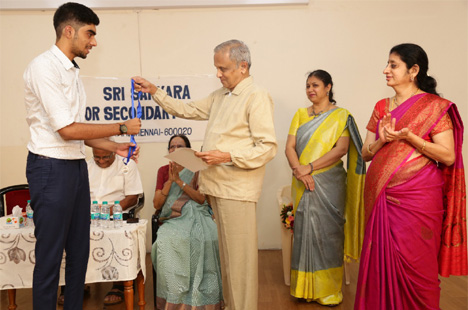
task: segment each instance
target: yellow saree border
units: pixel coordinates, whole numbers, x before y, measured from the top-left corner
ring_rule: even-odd
[[[299,162],[304,165],[309,163],[321,157],[331,150],[341,136],[347,127],[350,131],[350,141],[348,153],[347,181],[345,215],[346,222],[344,229],[345,236],[344,253],[346,259],[359,259],[364,235],[364,197],[363,193],[365,178],[365,164],[361,157],[362,141],[357,126],[350,112],[343,108],[335,108],[322,122],[314,132],[303,151],[299,157]],[[305,190],[305,185],[293,176],[292,185],[292,193],[295,214],[298,205]],[[334,164],[325,168],[313,171],[312,175],[316,175],[327,171],[340,164],[341,159]],[[315,120],[315,118],[301,125],[302,126]]]
[[[342,283],[343,271],[343,266],[324,270],[320,270],[315,272],[307,272],[295,270],[291,270],[291,280],[290,293],[295,297],[308,299],[312,298],[317,299],[321,297],[325,297],[330,295],[335,294],[341,290],[341,287],[332,284]],[[328,280],[331,278],[335,279],[332,281]]]

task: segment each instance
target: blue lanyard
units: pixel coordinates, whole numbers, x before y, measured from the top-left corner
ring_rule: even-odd
[[[134,135],[130,135],[130,142],[135,144],[134,146],[130,146],[129,148],[128,155],[127,157],[123,159],[124,164],[127,165],[137,146],[137,143],[134,137]],[[130,113],[129,112],[131,120],[135,117],[134,96],[134,92],[135,90],[134,85],[135,83],[133,79],[131,81],[131,99],[132,107]],[[138,104],[136,111],[136,116],[137,118],[141,118],[142,113],[141,102],[140,104],[141,91],[139,91],[137,96]]]

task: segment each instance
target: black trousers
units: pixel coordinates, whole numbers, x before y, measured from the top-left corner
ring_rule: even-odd
[[[67,287],[64,306],[64,310],[83,309],[83,299],[84,285],[89,253],[90,215],[90,196],[87,166],[85,160],[62,160],[37,155],[30,152],[28,156],[26,172],[31,198],[31,205],[34,211],[35,235],[37,241],[35,249],[35,265],[33,277],[33,310],[56,310],[57,293],[60,271],[64,250],[66,255],[65,280]]]

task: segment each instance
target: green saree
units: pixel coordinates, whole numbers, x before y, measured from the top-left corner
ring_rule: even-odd
[[[217,227],[211,216],[211,209],[206,202],[201,205],[190,199],[180,188],[177,184],[173,183],[161,212],[161,219],[165,219],[158,231],[158,235],[156,241],[153,245],[151,254],[154,268],[157,274],[157,309],[183,309],[202,310],[221,309],[222,303],[222,286],[218,247]],[[194,173],[184,168],[179,174],[181,180],[195,187]]]

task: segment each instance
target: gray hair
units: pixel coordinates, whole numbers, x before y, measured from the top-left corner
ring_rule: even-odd
[[[225,42],[224,42],[215,47],[214,52],[215,53],[228,49],[230,57],[230,59],[235,61],[237,66],[239,66],[241,62],[247,62],[249,69],[251,65],[251,58],[249,49],[247,45],[243,42],[239,40],[230,40]]]

